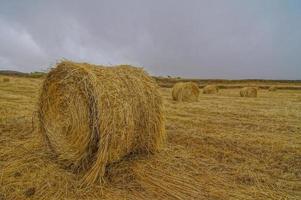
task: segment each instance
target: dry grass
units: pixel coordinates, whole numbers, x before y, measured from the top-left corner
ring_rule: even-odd
[[[184,82],[179,82],[174,85],[172,89],[172,96],[173,100],[177,101],[181,101],[192,102],[198,101],[199,93],[199,89],[197,84],[192,82],[188,82],[182,83]]]
[[[272,93],[265,90],[260,92],[259,98],[238,98],[239,89],[222,90],[218,95],[207,96],[201,95],[198,102],[179,104],[173,101],[170,95],[171,89],[161,89],[167,114],[167,146],[158,154],[146,156],[142,155],[129,155],[120,161],[109,165],[106,171],[105,182],[103,186],[96,184],[81,189],[79,177],[71,171],[54,162],[55,158],[46,152],[35,126],[32,127],[32,112],[37,110],[36,106],[38,102],[38,89],[42,83],[42,79],[13,78],[12,82],[6,83],[0,82],[0,199],[24,199],[28,196],[32,199],[158,199],[296,199],[301,199],[301,91],[281,90]],[[33,120],[36,123],[36,116]]]
[[[277,91],[277,87],[275,86],[271,86],[271,88],[270,86],[268,90],[272,92]]]

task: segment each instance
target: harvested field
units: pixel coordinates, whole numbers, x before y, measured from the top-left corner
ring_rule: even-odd
[[[81,180],[76,174],[54,162],[55,158],[45,150],[36,126],[38,118],[36,114],[39,92],[43,79],[38,78],[10,77],[11,81],[4,83],[0,81],[0,199],[109,199],[243,199],[290,199],[297,200],[301,198],[301,90],[283,90],[272,92],[263,89],[257,98],[239,98],[239,89],[228,89],[222,90],[216,95],[206,95],[200,94],[198,102],[184,103],[180,104],[172,100],[170,88],[161,88],[160,91],[164,98],[166,117],[167,145],[161,152],[149,156],[134,154],[128,155],[120,161],[111,164],[107,166],[103,185],[95,184],[88,187],[81,187]],[[290,87],[288,82],[286,86]]]
[[[270,86],[268,90],[272,92],[277,91],[277,87],[275,86],[271,86],[271,88]]]

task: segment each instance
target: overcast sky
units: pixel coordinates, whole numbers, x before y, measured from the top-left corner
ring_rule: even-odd
[[[0,0],[0,69],[18,70],[27,72],[46,69],[53,65],[62,58],[106,65],[112,65],[125,63],[144,67],[150,74],[202,78],[228,78],[232,79],[249,78],[282,79],[301,79],[301,0],[94,0],[21,0]]]

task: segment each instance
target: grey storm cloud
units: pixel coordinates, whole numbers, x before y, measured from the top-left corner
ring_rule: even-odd
[[[65,0],[40,1],[36,0],[19,1],[15,0],[0,0],[0,69],[7,69],[25,71],[45,70],[63,58],[100,64],[111,65],[125,63],[145,67],[151,74],[206,78],[232,78],[301,79],[301,1],[295,0],[190,0],[185,1],[181,0],[97,0],[93,1]]]

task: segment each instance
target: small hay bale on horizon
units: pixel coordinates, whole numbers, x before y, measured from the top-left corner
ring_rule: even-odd
[[[217,86],[215,85],[208,85],[204,87],[203,90],[203,94],[217,94],[219,90]]]
[[[243,97],[257,97],[258,89],[255,87],[245,87],[241,89],[240,92],[240,96]]]
[[[3,82],[10,82],[10,78],[6,77],[4,79],[3,77]]]
[[[102,181],[107,165],[118,161],[132,153],[142,153],[151,154],[160,150],[164,145],[166,136],[165,129],[165,120],[163,108],[163,102],[156,83],[146,72],[141,69],[125,65],[113,67],[106,67],[83,63],[76,63],[69,61],[63,61],[50,71],[45,79],[41,90],[38,113],[40,132],[48,150],[55,155],[56,161],[64,167],[69,168],[80,177],[84,185],[90,185],[97,181]]]
[[[269,87],[268,91],[273,91],[271,92],[276,91],[277,91],[278,88],[276,86],[272,86],[270,87]]]
[[[181,101],[188,102],[193,102],[198,101],[199,93],[200,93],[199,88],[197,83],[191,82],[179,82],[174,85],[172,89],[172,98],[173,100],[183,102]]]

